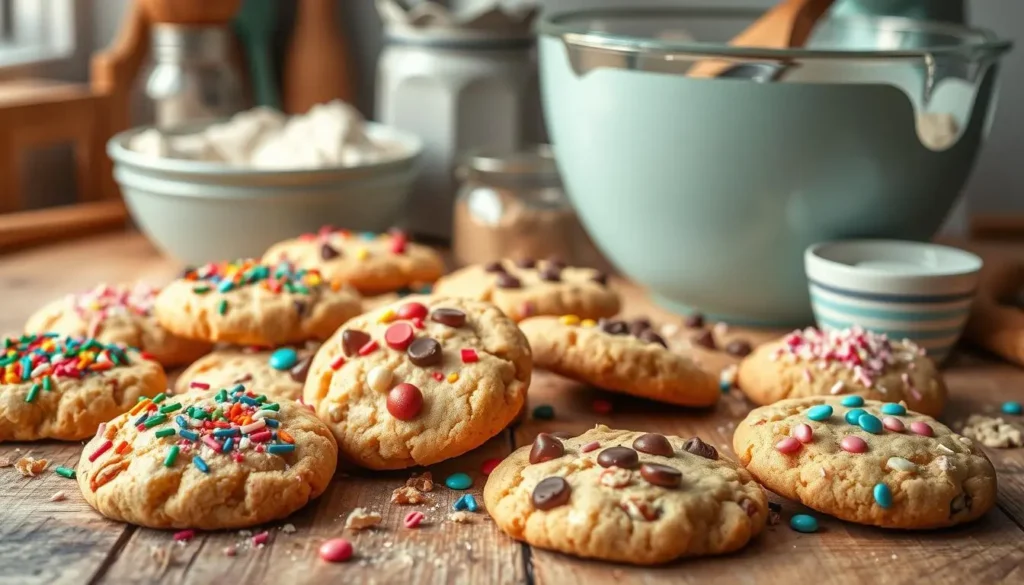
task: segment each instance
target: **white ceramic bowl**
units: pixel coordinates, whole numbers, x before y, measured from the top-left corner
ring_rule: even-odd
[[[956,248],[926,243],[891,240],[849,240],[814,244],[806,250],[804,258],[813,311],[819,327],[824,330],[841,329],[856,325],[897,340],[909,339],[927,350],[929,356],[939,362],[945,358],[961,334],[974,297],[982,262],[978,256]]]
[[[114,163],[114,174],[135,223],[159,249],[180,260],[193,265],[218,260],[260,256],[272,244],[327,225],[359,231],[382,231],[403,221],[407,197],[418,172],[422,143],[416,136],[370,122],[366,131],[375,140],[394,144],[401,153],[392,159],[363,166],[289,170],[261,170],[232,167],[217,163],[157,158],[127,149],[132,136],[147,129],[143,127],[116,134],[108,143],[107,150]],[[203,126],[182,127],[178,132],[195,132]]]

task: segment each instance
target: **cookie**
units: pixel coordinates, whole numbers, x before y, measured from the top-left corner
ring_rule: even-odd
[[[273,347],[310,340],[323,340],[330,336],[341,324],[361,312],[361,303],[358,293],[336,281],[326,282],[316,270],[297,269],[287,264],[266,265],[246,260],[229,263],[208,264],[185,273],[183,277],[170,283],[157,297],[154,312],[161,325],[173,333],[189,338],[213,342]]]
[[[286,260],[302,268],[319,270],[326,279],[348,283],[363,294],[380,294],[433,282],[444,273],[444,263],[440,254],[431,248],[410,242],[404,233],[396,230],[383,234],[357,233],[325,227],[316,234],[308,234],[273,245],[264,255],[264,262],[275,263]]]
[[[104,424],[84,447],[77,469],[77,481],[86,502],[107,518],[154,528],[233,529],[249,527],[285,517],[306,505],[326,489],[337,465],[337,446],[328,429],[306,407],[291,401],[273,402],[264,395],[256,395],[241,385],[209,395],[192,394],[142,401],[131,410]]]
[[[343,456],[354,464],[373,469],[397,469],[432,464],[468,452],[495,436],[515,418],[524,405],[532,371],[531,351],[526,339],[513,322],[492,304],[465,299],[414,296],[350,320],[321,347],[314,358],[304,390],[304,399],[333,430]]]
[[[716,449],[697,438],[686,440],[678,437],[611,429],[601,425],[578,436],[564,440],[545,433],[538,435],[533,444],[516,450],[489,475],[484,491],[485,506],[499,527],[513,538],[541,548],[550,549],[582,557],[644,565],[663,563],[682,557],[723,554],[740,549],[765,528],[769,510],[765,492],[744,469],[718,455]]]
[[[46,334],[4,338],[0,352],[0,441],[27,441],[45,439],[76,441],[92,435],[99,424],[132,408],[141,397],[158,395],[166,389],[167,378],[160,364],[137,351],[120,345],[99,342],[95,339]]]
[[[215,391],[242,383],[274,400],[297,400],[301,398],[303,386],[308,374],[313,355],[319,344],[311,343],[306,347],[297,348],[287,347],[271,350],[229,348],[216,350],[193,363],[178,378],[175,385],[175,393]]]
[[[439,280],[434,287],[434,294],[469,298],[493,303],[512,319],[519,321],[532,316],[573,314],[583,319],[595,319],[614,316],[620,309],[620,296],[607,285],[607,276],[596,269],[568,267],[555,260],[540,260],[525,259],[516,262],[505,260],[463,268]]]
[[[664,340],[653,330],[649,321],[642,319],[632,321],[579,319],[575,314],[559,317],[534,317],[519,323],[533,350],[535,365],[576,380],[607,390],[684,406],[710,406],[717,402],[721,394],[717,377],[702,369],[692,358],[671,351]]]
[[[91,337],[102,343],[112,343],[138,348],[166,367],[188,364],[211,350],[211,344],[176,336],[160,326],[153,314],[153,304],[160,289],[141,283],[131,285],[100,285],[89,291],[68,295],[43,307],[29,318],[25,327],[26,334],[49,332],[78,337]]]
[[[885,336],[855,328],[838,331],[824,332],[811,328],[793,332],[777,341],[760,346],[740,363],[736,383],[753,402],[764,405],[790,398],[855,394],[867,399],[894,402],[905,401],[911,410],[934,416],[940,415],[947,399],[947,388],[934,362],[925,356],[923,350],[908,340],[892,341]]]
[[[733,447],[743,465],[768,489],[823,513],[851,522],[887,528],[922,529],[950,526],[977,519],[996,504],[996,473],[980,447],[930,417],[907,410],[905,404],[868,400],[852,395],[843,397],[815,397],[787,400],[753,410],[734,432]]]

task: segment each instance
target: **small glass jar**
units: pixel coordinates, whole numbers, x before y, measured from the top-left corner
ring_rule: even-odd
[[[456,172],[461,184],[455,205],[453,228],[453,256],[458,265],[485,263],[502,258],[541,258],[556,257],[571,265],[607,268],[607,264],[583,229],[573,208],[563,189],[551,149],[546,144],[509,154],[481,152],[468,156]]]

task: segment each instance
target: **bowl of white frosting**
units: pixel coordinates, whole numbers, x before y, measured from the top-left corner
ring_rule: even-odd
[[[340,101],[315,106],[305,114],[290,117],[268,108],[255,108],[223,121],[170,129],[140,127],[117,134],[108,142],[107,150],[114,163],[114,175],[135,223],[163,252],[193,265],[226,258],[257,257],[275,242],[319,229],[326,224],[357,231],[382,231],[403,221],[407,196],[415,179],[423,146],[418,136],[364,120],[354,108]]]

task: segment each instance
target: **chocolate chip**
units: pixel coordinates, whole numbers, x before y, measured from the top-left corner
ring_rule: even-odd
[[[769,510],[773,512],[780,513],[782,512],[782,505],[777,503],[771,502],[768,503]]]
[[[740,507],[744,510],[748,517],[752,517],[756,515],[758,511],[758,507],[751,499],[747,498],[743,498],[739,503]]]
[[[647,463],[640,466],[640,474],[649,484],[667,488],[675,488],[682,484],[682,473],[675,468],[666,465]]]
[[[503,273],[506,271],[502,262],[496,261],[487,264],[484,268],[486,272],[493,273]]]
[[[714,351],[717,348],[714,337],[711,331],[707,330],[698,335],[693,338],[693,342],[698,345]]]
[[[561,457],[565,454],[564,444],[559,439],[548,433],[539,433],[535,439],[529,455],[529,460],[532,465]]]
[[[782,507],[780,504],[769,502],[768,505],[769,510],[768,515],[768,525],[774,526],[780,523],[781,519],[781,515]]]
[[[563,440],[572,438],[576,436],[576,434],[564,431],[556,431],[558,432],[549,433],[553,436]]]
[[[520,267],[526,269],[530,269],[536,267],[536,261],[531,258],[522,258],[515,263]]]
[[[334,258],[338,257],[342,254],[329,244],[325,242],[321,246],[320,251],[320,255],[322,260],[330,260]]]
[[[552,267],[559,270],[566,268],[566,263],[560,258],[556,256],[550,256],[546,261],[549,267]]]
[[[750,343],[744,340],[735,340],[730,342],[726,345],[725,350],[728,354],[740,357],[744,357],[748,355],[752,352],[752,347]]]
[[[674,450],[667,438],[661,434],[651,433],[647,433],[640,436],[634,441],[632,445],[634,449],[640,452],[668,457],[674,456]]]
[[[457,309],[447,308],[437,308],[431,314],[431,319],[434,321],[452,328],[458,328],[465,325],[467,317],[463,311]]]
[[[496,284],[500,288],[510,289],[521,288],[521,281],[513,275],[503,272],[497,274]]]
[[[599,328],[605,333],[612,335],[620,335],[628,333],[628,325],[623,321],[617,320],[601,319],[599,322]]]
[[[631,469],[637,466],[639,462],[639,458],[636,451],[627,447],[616,446],[605,449],[598,455],[597,462],[603,467],[610,467],[614,466],[626,469]]]
[[[549,510],[566,504],[569,500],[571,492],[571,488],[564,478],[560,477],[548,477],[538,483],[534,489],[531,496],[532,502],[535,508],[541,510]]]
[[[638,337],[645,331],[649,330],[651,327],[650,322],[645,319],[638,319],[633,321],[628,324],[629,333],[634,336]]]
[[[360,330],[347,329],[342,332],[342,345],[344,354],[350,357],[358,354],[359,349],[371,341],[370,335]]]
[[[950,502],[949,511],[950,509],[950,517],[964,511],[970,510],[973,502],[972,497],[968,494],[964,493],[957,496]]]
[[[428,337],[421,337],[414,340],[407,348],[407,354],[411,362],[415,365],[421,367],[429,367],[440,363],[443,357],[442,350],[440,343],[433,339]]]
[[[695,329],[701,329],[704,325],[704,318],[702,314],[698,313],[694,313],[687,316],[684,321],[684,325],[688,328]]]
[[[307,306],[305,302],[300,300],[293,301],[293,306],[296,312],[300,317],[304,315],[306,310]]]
[[[695,455],[713,460],[718,460],[718,452],[714,447],[704,442],[698,437],[693,437],[686,442],[684,446],[684,450]]]
[[[666,348],[668,347],[666,341],[659,335],[652,330],[648,329],[640,333],[639,338],[641,340],[648,343],[656,343]]]
[[[607,274],[599,272],[599,273],[592,277],[592,281],[602,285],[607,285],[608,278]]]
[[[539,274],[541,280],[549,282],[561,282],[561,271],[559,268],[552,266],[548,266],[541,270]]]
[[[304,383],[307,379],[312,359],[312,356],[307,356],[299,361],[296,365],[289,370],[290,377],[297,382]]]

